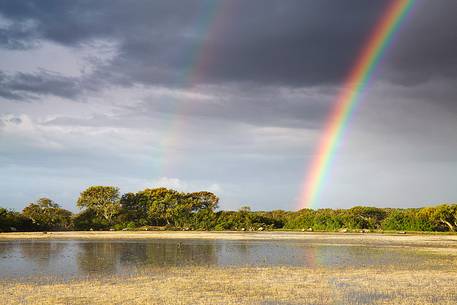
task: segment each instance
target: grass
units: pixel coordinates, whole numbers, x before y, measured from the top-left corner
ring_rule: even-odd
[[[4,305],[23,304],[153,304],[159,305],[200,304],[242,305],[247,304],[371,304],[457,304],[457,290],[455,286],[457,275],[455,269],[446,271],[418,270],[352,269],[313,269],[286,267],[242,268],[220,268],[186,267],[178,268],[157,269],[154,273],[125,277],[114,277],[80,280],[61,283],[0,283],[0,297]]]

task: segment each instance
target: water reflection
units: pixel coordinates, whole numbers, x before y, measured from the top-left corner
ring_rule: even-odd
[[[122,248],[121,252],[121,262],[130,264],[133,263],[155,266],[169,266],[192,265],[217,265],[216,246],[208,243],[200,244],[177,242],[157,242],[155,243],[134,243]]]
[[[114,273],[118,270],[120,254],[119,244],[106,242],[94,243],[78,243],[73,246],[77,250],[76,259],[77,265],[80,272],[88,274],[94,273],[103,274],[110,274]]]
[[[126,273],[132,270],[147,267],[181,266],[184,265],[216,265],[217,261],[215,245],[209,244],[188,244],[180,242],[87,242],[74,244],[78,248],[77,257],[77,263],[81,272],[89,274],[94,273],[112,274],[115,273]]]
[[[40,275],[68,278],[79,276],[86,276],[114,274],[127,274],[147,270],[156,267],[197,265],[204,266],[303,266],[310,268],[323,267],[333,267],[395,266],[405,268],[410,268],[438,258],[432,255],[422,253],[414,250],[379,247],[348,246],[335,244],[329,245],[291,241],[254,241],[200,240],[143,240],[141,241],[8,241],[0,242],[0,278],[19,278]]]
[[[16,244],[16,247],[24,259],[31,263],[35,264],[39,268],[46,268],[62,255],[66,247],[66,245],[62,243],[45,243],[41,242],[31,241],[32,242]]]

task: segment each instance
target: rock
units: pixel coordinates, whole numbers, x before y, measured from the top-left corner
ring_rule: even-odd
[[[343,228],[338,231],[342,233],[347,233],[348,231],[348,229],[347,228]]]
[[[127,228],[123,228],[122,231],[128,231],[130,229]]]
[[[406,232],[404,231],[398,231],[397,234],[406,234]]]
[[[89,232],[90,231],[94,231],[93,228],[90,228]]]
[[[368,229],[362,229],[362,233],[370,233],[370,230]]]
[[[258,230],[259,231],[264,231],[264,228],[263,227],[259,227]]]
[[[10,231],[16,232],[18,230],[14,227],[10,227]]]
[[[300,231],[305,232],[306,230],[304,228]]]
[[[246,229],[245,228],[241,228],[241,231],[246,231]]]
[[[115,231],[115,229],[114,228],[110,228],[109,231]]]
[[[310,227],[306,230],[309,232],[312,232],[313,230],[314,229]]]

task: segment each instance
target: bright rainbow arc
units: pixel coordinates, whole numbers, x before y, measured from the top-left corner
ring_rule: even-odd
[[[389,46],[395,33],[398,29],[402,21],[411,9],[415,0],[393,0],[375,27],[372,34],[363,48],[352,69],[348,75],[341,91],[336,100],[332,111],[327,120],[324,131],[314,158],[311,163],[301,194],[299,204],[299,208],[312,208],[322,188],[322,186],[333,158],[335,150],[341,140],[349,120],[354,109],[360,99],[361,94],[364,90],[380,60],[387,46]]]

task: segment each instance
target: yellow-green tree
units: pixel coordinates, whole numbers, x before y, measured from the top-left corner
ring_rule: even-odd
[[[24,216],[31,220],[34,225],[39,229],[44,230],[65,230],[70,228],[71,222],[71,218],[72,214],[70,211],[63,209],[55,202],[48,198],[41,198],[34,203],[31,203],[23,209],[22,214]]]
[[[448,227],[450,231],[456,231],[457,225],[457,204],[445,204],[438,206],[435,208],[435,212],[433,213],[433,217],[435,220],[440,222]]]
[[[76,205],[80,208],[84,208],[92,210],[100,217],[104,218],[111,225],[114,216],[116,216],[121,211],[119,190],[117,187],[109,186],[92,186],[81,192]]]

